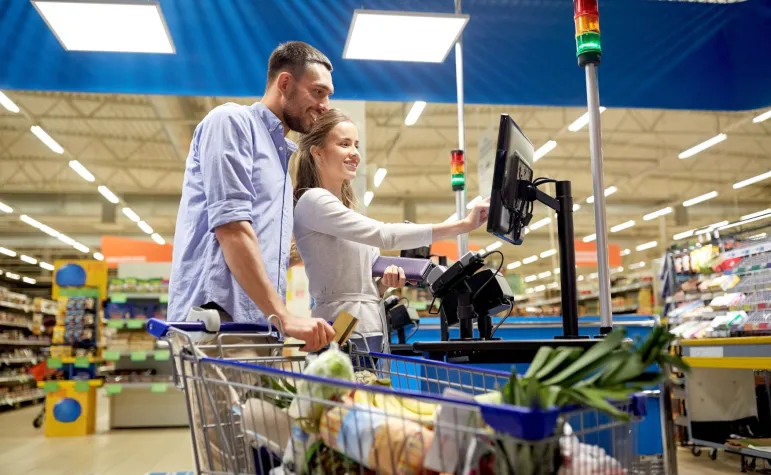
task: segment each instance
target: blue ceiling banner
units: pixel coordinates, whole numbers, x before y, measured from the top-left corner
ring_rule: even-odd
[[[176,48],[176,54],[133,54],[65,51],[29,0],[0,0],[0,89],[111,93],[217,96],[260,96],[265,88],[267,58],[277,44],[295,39],[309,42],[327,54],[334,63],[335,98],[386,101],[424,101],[451,103],[456,102],[454,52],[441,64],[423,64],[342,60],[342,54],[354,8],[452,13],[453,0],[261,0],[159,0]],[[604,60],[600,67],[601,98],[603,106],[707,110],[745,110],[771,106],[771,1],[757,0],[726,4],[646,0],[600,0]],[[463,12],[471,16],[463,37],[466,102],[480,104],[586,106],[583,70],[576,64],[571,0],[463,0]]]

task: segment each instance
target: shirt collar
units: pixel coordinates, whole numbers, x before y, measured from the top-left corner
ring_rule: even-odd
[[[260,102],[256,102],[250,107],[255,111],[257,115],[263,122],[271,135],[278,133],[284,140],[289,151],[293,153],[297,151],[298,147],[296,143],[284,137],[284,128],[280,119],[266,106]]]

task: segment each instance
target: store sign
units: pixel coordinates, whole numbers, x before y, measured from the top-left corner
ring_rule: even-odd
[[[172,245],[168,244],[160,245],[152,241],[146,240],[141,240],[111,236],[103,236],[101,242],[101,252],[105,257],[107,264],[110,268],[117,268],[120,263],[135,263],[172,262]]]
[[[98,298],[102,300],[107,299],[107,265],[104,261],[88,260],[55,260],[52,287],[52,297],[55,301],[60,297],[84,296]]]
[[[478,147],[478,185],[479,194],[484,198],[490,196],[494,172],[495,154],[495,133],[494,129],[491,125],[480,137]]]
[[[581,240],[575,240],[576,267],[597,267],[598,265],[597,247],[595,242],[586,243]],[[608,244],[608,259],[610,267],[617,267],[622,265],[621,252],[621,247],[616,244]]]

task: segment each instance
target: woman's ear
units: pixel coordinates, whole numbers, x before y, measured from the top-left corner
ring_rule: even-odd
[[[310,153],[313,159],[317,159],[320,158],[320,151],[318,146],[314,145],[313,144],[310,148]]]

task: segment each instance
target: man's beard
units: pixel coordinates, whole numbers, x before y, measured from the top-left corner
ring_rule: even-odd
[[[292,104],[296,95],[296,91],[292,90],[287,95],[286,101],[287,105],[284,109],[283,115],[284,117],[284,121],[290,130],[298,132],[302,134],[306,134],[310,132],[310,126],[306,127],[303,122],[302,117],[302,113],[297,111],[294,107],[290,107],[289,104]]]

